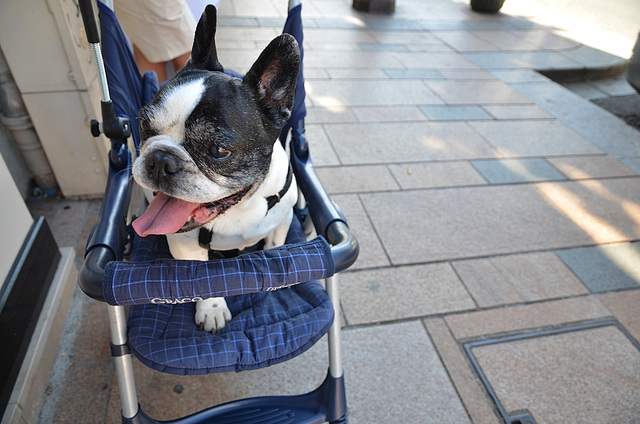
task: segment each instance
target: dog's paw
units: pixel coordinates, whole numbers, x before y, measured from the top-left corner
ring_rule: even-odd
[[[231,314],[224,298],[211,298],[196,302],[196,308],[195,321],[201,330],[214,333],[222,329],[231,319]]]

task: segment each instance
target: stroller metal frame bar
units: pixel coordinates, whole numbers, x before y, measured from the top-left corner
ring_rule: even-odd
[[[128,348],[127,325],[126,311],[124,306],[115,306],[107,305],[111,336],[111,348],[114,361],[122,407],[122,415],[126,418],[132,418],[137,415],[139,408],[133,370],[131,353]]]

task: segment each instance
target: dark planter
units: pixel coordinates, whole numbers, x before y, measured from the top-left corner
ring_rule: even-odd
[[[487,13],[497,13],[501,9],[503,5],[505,0],[470,0],[471,9],[478,12]]]

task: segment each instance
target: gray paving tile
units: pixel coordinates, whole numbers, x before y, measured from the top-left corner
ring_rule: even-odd
[[[311,68],[391,68],[403,68],[402,64],[389,52],[371,52],[339,51],[325,51],[311,50],[305,52],[305,70]]]
[[[324,130],[322,125],[307,124],[305,126],[306,134],[305,132],[306,138],[309,144],[309,150],[313,163],[317,166],[331,166],[341,164]]]
[[[384,72],[392,79],[441,79],[443,78],[441,73],[435,70],[429,69],[414,69],[410,70],[390,69],[385,69]]]
[[[584,422],[603,424],[614,422],[631,423],[635,421],[640,403],[636,390],[640,382],[640,352],[619,329],[613,326],[599,328],[478,347],[472,349],[482,369],[505,409],[509,412],[527,409],[537,423]]]
[[[555,251],[558,255],[592,292],[596,293],[622,289],[640,287],[640,242],[630,243],[611,244],[562,250]]]
[[[382,80],[388,78],[388,75],[380,69],[330,69],[326,71],[332,79],[357,79],[355,80],[370,79]],[[306,72],[305,77],[306,79]]]
[[[605,293],[598,296],[604,305],[614,314],[617,319],[624,327],[636,340],[640,340],[640,310],[637,306],[640,302],[640,290],[625,290],[625,291]]]
[[[341,278],[341,300],[348,325],[356,325],[412,318],[456,311],[475,309],[475,304],[449,264],[441,263],[437,264],[398,267],[361,271],[354,273],[342,273]]]
[[[445,52],[450,53],[454,51],[444,44],[440,43],[441,44],[407,44],[408,50],[412,52]]]
[[[427,163],[422,163],[394,164],[388,166],[403,189],[445,188],[446,187],[486,185],[486,182],[474,168],[467,162],[431,162]]]
[[[548,119],[553,118],[552,116],[536,105],[484,105],[483,107],[497,119]]]
[[[611,66],[622,66],[627,59],[619,57],[609,53],[591,47],[589,46],[581,45],[577,48],[564,52],[564,55],[582,64],[586,68],[605,68]]]
[[[501,52],[493,52],[491,53],[465,53],[464,56],[472,62],[485,69],[495,70],[527,68],[532,69],[581,69],[585,66],[581,63],[566,56],[562,53],[556,52],[533,52],[523,53]]]
[[[376,41],[369,31],[363,30],[351,30],[329,29],[319,29],[315,28],[309,29],[304,29],[304,42],[322,42],[327,43],[332,42],[355,43],[353,44],[362,43],[371,43]]]
[[[602,153],[602,150],[561,122],[548,120],[540,121],[496,121],[470,122],[470,124],[506,157],[549,156],[585,154],[595,154]]]
[[[408,80],[399,80],[377,81],[366,80],[360,81],[356,80],[350,81],[338,80],[336,81],[316,81],[308,82],[307,96],[317,105],[326,107],[337,106],[386,106],[416,104],[442,104],[441,100],[420,81]]]
[[[508,69],[504,70],[500,69],[494,69],[489,72],[494,75],[501,80],[508,83],[538,82],[549,82],[548,78],[533,70],[527,69]]]
[[[457,273],[480,307],[492,307],[506,304],[537,301],[563,297],[581,295],[589,293],[587,289],[553,252],[540,252],[461,261],[455,261],[453,265]]]
[[[486,31],[475,31],[472,33],[481,39],[499,47],[500,49],[514,51],[563,50],[572,49],[581,45],[578,42],[555,34],[546,30],[523,30],[519,31],[509,30],[490,30]]]
[[[476,120],[491,120],[493,119],[484,109],[479,106],[422,106],[421,110],[428,116],[430,120],[436,121],[469,120],[467,121]]]
[[[431,122],[411,122],[403,123],[349,124],[328,124],[324,126],[335,149],[343,164],[358,164],[391,163],[459,159],[493,158],[498,155],[486,142],[464,123],[454,122],[443,123]]]
[[[499,47],[484,39],[468,31],[435,31],[433,34],[458,51],[462,52],[481,51],[495,51],[499,50]]]
[[[308,114],[305,118],[305,123],[313,124],[358,122],[358,120],[352,109],[348,108],[331,106],[328,107],[318,106],[309,107],[312,105],[307,104],[307,110]]]
[[[531,102],[508,85],[500,81],[446,81],[427,81],[426,84],[433,90],[448,104],[520,104],[526,104]]]
[[[427,117],[422,113],[418,107],[414,106],[398,106],[386,107],[383,106],[379,107],[359,107],[353,108],[353,112],[360,122],[388,122],[411,121],[426,121]]]
[[[578,297],[499,308],[449,315],[444,318],[454,337],[458,340],[483,337],[507,333],[523,332],[538,329],[553,327],[592,320],[611,318],[612,314],[596,296],[581,296]]]
[[[640,156],[640,133],[622,122],[621,120],[588,101],[554,83],[543,82],[528,84],[513,84],[514,88],[532,100],[536,104],[556,117],[574,130],[609,154],[617,158]],[[569,154],[576,154],[579,152],[572,152]]]
[[[350,109],[331,107],[327,108],[321,107],[312,107],[314,108],[307,107],[308,116],[305,119],[305,123],[312,124],[332,122],[356,122],[358,121],[352,110]]]
[[[627,158],[621,158],[621,162],[635,172],[639,174],[640,174],[640,157],[629,157]]]
[[[375,40],[381,43],[412,44],[438,45],[442,44],[434,35],[424,31],[414,31],[410,32],[404,31],[383,31],[371,30],[366,32],[371,35]]]
[[[563,214],[554,207],[532,187],[527,185],[495,186],[432,190],[360,195],[393,264],[417,263],[539,250],[580,246],[592,240]]]
[[[411,69],[449,69],[453,68],[458,69],[476,69],[479,67],[471,61],[456,53],[425,53],[413,52],[411,53],[395,53],[395,56],[407,67]]]
[[[635,176],[638,174],[627,167],[619,161],[609,155],[603,156],[587,156],[567,157],[549,158],[548,161],[554,166],[562,172],[569,178],[575,180],[581,179],[602,178],[631,176]]]
[[[458,80],[496,80],[496,77],[487,71],[483,70],[465,70],[449,69],[439,70],[439,71],[444,77],[445,79]]]
[[[376,44],[364,43],[360,43],[359,46],[362,50],[367,51],[384,51],[401,52],[405,52],[409,51],[408,47],[404,44],[382,44],[374,43]]]
[[[640,215],[640,187],[638,178],[615,178],[617,179],[588,180],[561,182],[551,182],[535,183],[536,187],[545,198],[547,202],[574,222],[592,241],[586,245],[633,241],[640,239],[640,228],[638,224]]]
[[[377,267],[389,266],[390,263],[385,251],[362,204],[357,195],[334,195],[330,198],[340,208],[347,218],[349,227],[358,241],[360,246],[360,252],[357,261],[349,270],[356,270]]]
[[[473,166],[487,179],[490,184],[506,184],[532,182],[565,180],[566,178],[561,174],[546,161],[543,159],[501,159],[499,160],[492,160],[472,161]]]
[[[389,325],[381,325],[367,328],[349,329],[343,331],[344,364],[349,412],[349,422],[355,424],[386,423],[414,423],[437,424],[454,422],[459,423],[471,423],[441,361],[420,321],[414,321]]]
[[[317,173],[324,186],[329,194],[367,192],[396,190],[400,189],[398,185],[387,167],[383,165],[367,166],[350,166],[334,167],[316,168]]]
[[[357,43],[353,43],[334,41],[330,42],[314,41],[304,41],[305,51],[347,51],[352,52],[363,51]]]

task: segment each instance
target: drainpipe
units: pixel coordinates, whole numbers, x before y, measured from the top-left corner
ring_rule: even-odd
[[[28,169],[34,177],[35,184],[44,194],[55,195],[58,189],[58,185],[50,165],[47,159],[29,116],[19,91],[12,76],[2,51],[0,51],[0,121],[11,133],[16,144],[24,159]]]

